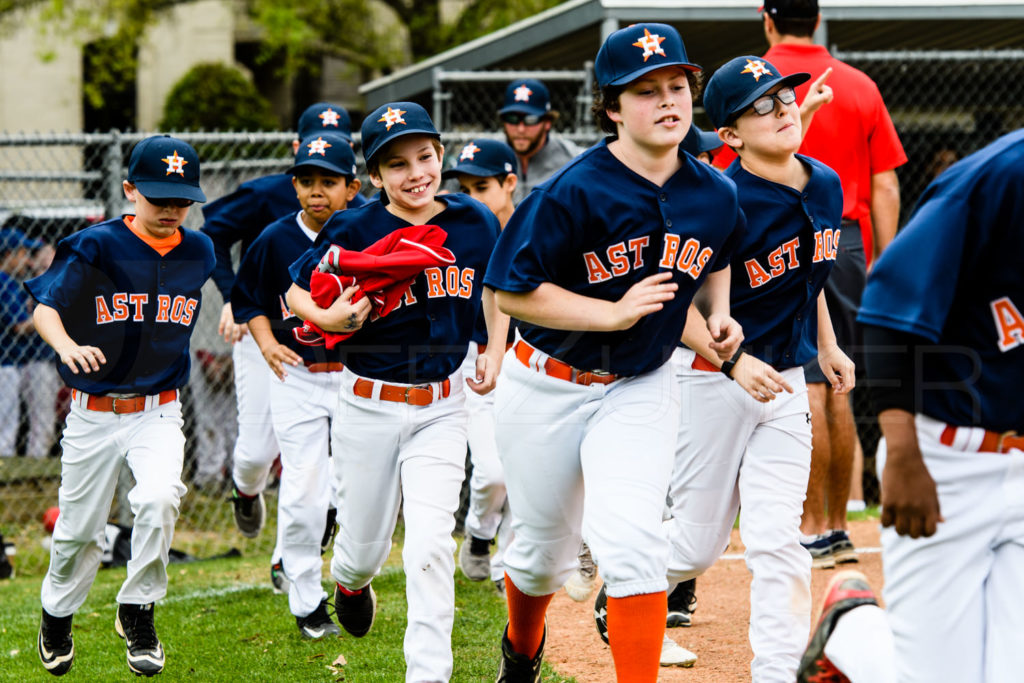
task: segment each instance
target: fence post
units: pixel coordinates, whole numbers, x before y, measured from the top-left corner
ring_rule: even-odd
[[[432,83],[433,109],[432,120],[437,130],[448,130],[447,122],[444,118],[444,100],[447,98],[442,90],[443,70],[441,67],[435,67],[432,71]]]
[[[104,177],[101,183],[105,216],[106,220],[119,215],[122,204],[122,168],[121,135],[119,130],[111,128],[109,141],[104,155],[103,170]]]

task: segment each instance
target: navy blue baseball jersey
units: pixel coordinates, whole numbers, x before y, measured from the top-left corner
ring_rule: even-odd
[[[732,256],[730,313],[743,327],[745,350],[778,369],[801,366],[817,355],[817,301],[836,259],[842,213],[843,198],[840,180],[835,172],[820,162],[802,155],[796,155],[811,175],[802,191],[762,178],[745,170],[737,158],[724,173],[736,183],[741,208],[747,219],[746,231]]]
[[[346,363],[356,374],[370,378],[406,383],[440,381],[454,373],[464,358],[480,308],[482,282],[499,230],[498,220],[485,205],[463,194],[449,194],[436,197],[448,206],[430,221],[446,231],[448,236],[444,244],[456,257],[456,264],[428,268],[416,278],[399,306],[383,318],[367,321],[362,328],[340,346]],[[410,226],[408,222],[390,213],[381,202],[372,202],[362,207],[335,213],[321,231],[314,246],[290,267],[290,275],[296,284],[308,291],[310,287],[310,274],[331,245],[336,244],[350,250],[361,251],[395,230]]]
[[[582,154],[543,184],[534,189],[518,207],[499,238],[484,283],[493,289],[512,292],[530,292],[546,281],[585,296],[617,302],[635,282],[659,272],[671,271],[679,289],[662,310],[644,317],[628,330],[609,332],[578,332],[531,326],[522,330],[523,337],[533,346],[581,370],[599,370],[627,376],[651,371],[666,361],[680,338],[688,305],[708,273],[729,266],[729,255],[745,224],[733,182],[680,150],[681,167],[661,188],[633,172],[612,155],[605,140]]]
[[[331,351],[324,346],[311,346],[299,343],[291,331],[301,326],[303,321],[290,311],[284,296],[293,283],[288,268],[312,247],[316,234],[301,224],[300,212],[279,219],[264,229],[243,256],[232,291],[232,312],[236,323],[243,324],[260,315],[268,317],[275,340],[295,351],[304,361],[323,362],[339,360],[340,356],[336,349]]]
[[[208,237],[200,232],[178,228],[183,241],[162,256],[133,232],[122,217],[88,227],[58,242],[54,261],[46,273],[24,283],[36,301],[56,309],[68,334],[77,344],[97,346],[107,359],[98,371],[74,374],[64,363],[58,368],[66,385],[91,394],[123,393],[149,395],[184,386],[189,378],[189,341],[199,315],[202,286],[214,268],[213,245]]]
[[[1024,384],[1024,129],[1005,136],[952,166],[927,187],[910,219],[873,267],[864,292],[859,322],[916,335],[936,345],[921,353],[918,393],[922,413],[955,426],[981,426],[994,431],[1024,430],[1024,404],[1020,400],[1020,389]]]
[[[203,206],[204,226],[200,229],[213,240],[216,256],[216,267],[213,274],[213,279],[225,302],[229,302],[235,278],[231,256],[232,245],[241,241],[241,255],[245,253],[263,229],[278,219],[302,209],[292,182],[292,175],[284,173],[261,177],[243,183],[232,193]],[[353,209],[366,203],[365,197],[358,193],[348,205]]]

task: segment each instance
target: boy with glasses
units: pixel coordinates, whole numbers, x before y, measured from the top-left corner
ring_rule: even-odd
[[[558,119],[559,111],[551,109],[550,94],[544,83],[537,79],[522,79],[511,82],[506,88],[504,105],[498,112],[508,144],[515,150],[519,165],[519,182],[513,198],[517,205],[533,187],[543,182],[583,150],[570,141],[551,133],[552,123]]]

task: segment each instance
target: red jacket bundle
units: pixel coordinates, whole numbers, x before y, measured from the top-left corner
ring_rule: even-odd
[[[315,303],[322,308],[328,308],[346,287],[357,285],[359,289],[350,300],[354,304],[366,295],[372,306],[371,320],[383,317],[395,308],[416,277],[427,268],[454,264],[456,259],[450,250],[442,246],[448,234],[437,225],[417,225],[396,230],[361,251],[350,251],[336,245],[331,246],[311,275],[310,292]],[[355,333],[326,332],[307,320],[301,328],[295,328],[294,335],[299,342],[308,345],[325,345],[329,350]]]

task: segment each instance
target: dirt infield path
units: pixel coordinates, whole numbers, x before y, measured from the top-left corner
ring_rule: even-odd
[[[725,557],[697,581],[698,604],[693,627],[671,629],[669,633],[678,643],[696,653],[699,658],[693,669],[662,668],[659,680],[666,683],[681,681],[688,683],[734,683],[750,680],[749,663],[752,656],[747,637],[750,576],[741,557],[743,547],[736,530]],[[592,602],[574,603],[560,590],[548,611],[549,638],[545,659],[562,674],[574,676],[580,683],[616,683],[610,649],[600,640],[594,624]],[[850,523],[851,538],[859,551],[879,547],[879,533],[877,520]],[[882,586],[881,557],[877,552],[860,552],[858,563],[844,566],[864,572],[879,594]],[[834,570],[814,570],[812,577],[812,595],[814,599],[812,620],[816,620],[824,589]]]

